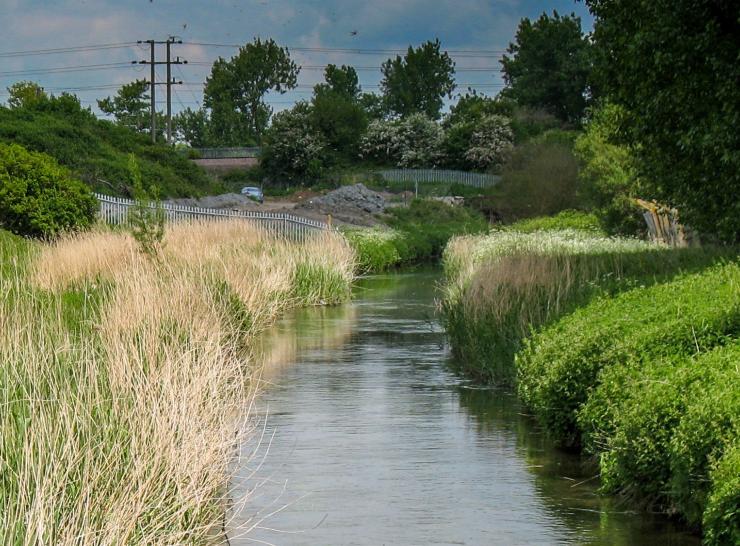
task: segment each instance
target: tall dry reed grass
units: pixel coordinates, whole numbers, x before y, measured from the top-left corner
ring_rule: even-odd
[[[278,240],[246,224],[217,223],[174,227],[169,230],[161,259],[151,262],[139,253],[129,235],[104,231],[68,237],[39,250],[30,275],[8,275],[0,280],[0,456],[0,544],[179,544],[220,543],[230,476],[239,431],[251,433],[247,412],[258,386],[260,367],[251,350],[256,334],[288,306],[339,300],[347,294],[354,264],[352,252],[340,236],[329,235],[303,245]]]

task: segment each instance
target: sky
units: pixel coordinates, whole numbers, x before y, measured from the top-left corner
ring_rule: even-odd
[[[330,63],[355,65],[364,91],[379,92],[381,62],[408,48],[438,38],[456,63],[457,94],[471,87],[487,95],[495,95],[503,86],[498,59],[513,39],[521,17],[537,18],[543,11],[579,15],[585,31],[591,31],[593,20],[583,2],[569,0],[326,0],[322,1],[238,0],[176,1],[172,0],[0,0],[0,9],[3,31],[0,35],[0,102],[7,100],[6,88],[16,81],[32,80],[56,95],[64,91],[76,94],[84,104],[99,113],[95,100],[115,94],[117,86],[149,76],[149,67],[131,62],[149,58],[149,46],[136,44],[137,40],[163,40],[174,35],[184,43],[172,46],[172,54],[188,61],[188,65],[173,66],[173,76],[185,83],[173,87],[173,111],[201,106],[203,84],[216,57],[231,58],[240,46],[256,37],[270,38],[291,49],[291,57],[302,67],[296,89],[283,94],[271,93],[266,100],[277,111],[291,106],[295,101],[310,98],[312,85],[323,80],[323,67]],[[157,86],[159,108],[163,108],[164,86]],[[157,46],[157,60],[165,59],[165,46]],[[158,66],[158,78],[165,82],[165,67]],[[47,52],[59,48],[76,48],[60,52]]]

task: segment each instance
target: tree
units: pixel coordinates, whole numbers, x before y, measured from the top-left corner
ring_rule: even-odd
[[[204,93],[204,104],[213,111],[212,119],[217,133],[227,135],[232,138],[238,138],[242,136],[238,131],[234,131],[233,124],[234,119],[238,119],[246,127],[248,135],[259,141],[268,123],[272,110],[264,101],[265,95],[271,90],[282,94],[296,86],[299,68],[291,59],[288,49],[280,47],[271,39],[263,41],[258,38],[240,48],[238,53],[228,61],[220,57],[213,65],[211,74],[206,81]],[[237,113],[237,118],[230,117],[230,113]],[[232,140],[229,144],[244,144]]]
[[[141,173],[138,163],[134,154],[130,154],[128,166],[133,185],[133,195],[135,202],[129,214],[129,221],[131,225],[132,235],[137,242],[142,253],[153,259],[158,258],[163,244],[165,229],[165,216],[160,197],[159,190],[155,185],[147,189],[143,182]]]
[[[188,107],[177,114],[173,118],[173,126],[178,139],[187,143],[193,147],[206,147],[212,144],[210,132],[210,119],[207,111],[203,108],[195,110]]]
[[[316,87],[322,87],[327,89],[337,95],[352,101],[356,101],[360,95],[361,89],[356,71],[353,67],[344,65],[338,67],[333,64],[329,64],[325,70],[325,84],[320,84]]]
[[[562,121],[579,124],[588,102],[588,82],[591,70],[591,45],[582,32],[580,19],[573,14],[561,17],[555,10],[552,17],[544,13],[533,23],[527,18],[521,19],[514,42],[510,44],[501,62],[504,77],[507,87],[503,94],[512,98],[520,105],[535,108],[543,108],[555,115]]]
[[[323,136],[331,148],[348,157],[356,157],[358,150],[359,141],[367,126],[367,117],[364,110],[357,100],[360,92],[357,75],[354,68],[345,66],[338,68],[334,65],[330,65],[326,68],[325,75],[326,83],[316,85],[314,89],[314,95],[312,100],[311,119],[313,125]]]
[[[320,132],[316,130],[312,122],[312,112],[311,105],[306,102],[299,102],[291,109],[280,112],[275,115],[269,128],[265,135],[262,153],[261,163],[266,172],[273,177],[291,180],[302,180],[319,177],[325,166],[327,144]]]
[[[370,123],[366,132],[361,141],[361,151],[363,157],[373,159],[382,163],[390,163],[402,168],[427,168],[437,166],[443,158],[443,131],[437,123],[421,114],[414,114],[402,120],[376,120]]]
[[[386,103],[391,111],[403,117],[416,113],[420,113],[434,120],[439,119],[445,95],[450,98],[455,87],[454,76],[454,63],[446,52],[441,52],[439,40],[426,42],[416,49],[410,46],[404,57],[398,56],[383,63],[382,68],[383,79],[381,85]]]
[[[639,184],[634,153],[627,145],[616,143],[621,119],[624,115],[624,109],[608,103],[592,110],[584,132],[575,141],[574,152],[580,163],[579,176],[579,196],[581,201],[594,211],[604,228],[611,234],[626,235],[638,235],[645,233],[645,223],[633,199],[639,196]]]
[[[714,235],[726,242],[740,241],[740,134],[740,86],[738,82],[738,57],[740,29],[740,4],[727,0],[675,0],[667,10],[664,3],[645,0],[587,0],[588,7],[597,18],[594,33],[594,43],[601,61],[597,66],[598,80],[611,101],[625,109],[619,133],[636,150],[638,170],[651,194],[646,196],[677,208],[683,221],[705,235]]]
[[[47,101],[48,96],[42,87],[34,82],[28,81],[21,81],[13,84],[7,88],[9,95],[8,102],[9,108],[33,108]]]
[[[113,116],[118,124],[139,132],[149,131],[151,122],[150,103],[150,97],[147,92],[150,84],[145,80],[137,80],[121,87],[114,97],[109,97],[97,101],[98,106],[102,112]],[[163,125],[158,123],[159,128]]]
[[[480,169],[497,169],[502,165],[513,145],[513,135],[510,125],[509,119],[503,116],[494,114],[484,116],[475,127],[470,140],[470,144],[465,154],[465,159]]]
[[[360,104],[365,112],[368,119],[371,120],[380,120],[388,118],[388,109],[382,96],[380,96],[374,93],[361,93],[358,99],[359,104]]]

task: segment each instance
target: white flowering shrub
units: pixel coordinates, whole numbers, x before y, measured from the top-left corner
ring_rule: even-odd
[[[262,164],[269,173],[294,178],[299,178],[318,175],[325,161],[327,144],[322,135],[313,127],[310,116],[310,106],[304,103],[298,103],[294,108],[277,113],[273,118],[271,126],[267,133],[263,150]]]
[[[361,156],[382,162],[392,164],[401,168],[427,168],[437,166],[443,158],[443,130],[436,122],[421,114],[413,114],[401,120],[375,120],[371,122],[361,142]]]
[[[469,146],[465,154],[465,159],[480,169],[496,169],[502,165],[508,153],[513,147],[513,135],[508,118],[498,115],[487,115],[478,123],[472,135]]]

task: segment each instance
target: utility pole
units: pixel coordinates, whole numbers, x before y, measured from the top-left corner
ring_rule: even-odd
[[[151,118],[150,127],[152,143],[156,143],[156,85],[167,85],[166,102],[167,106],[166,129],[166,135],[167,143],[171,144],[172,140],[171,119],[171,86],[177,84],[182,84],[182,81],[176,81],[171,75],[171,64],[187,64],[187,60],[181,60],[178,55],[175,61],[171,61],[171,44],[180,44],[183,42],[170,35],[166,41],[157,41],[153,40],[137,41],[138,44],[147,43],[150,45],[150,60],[140,60],[138,64],[150,64],[150,86]],[[156,65],[161,65],[163,64],[167,66],[167,82],[156,82]],[[155,52],[155,44],[166,44],[166,62],[156,61]]]

